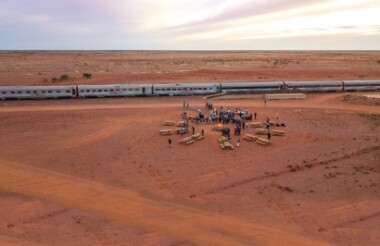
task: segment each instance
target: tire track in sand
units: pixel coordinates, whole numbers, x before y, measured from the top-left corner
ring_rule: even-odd
[[[149,230],[162,232],[175,237],[188,240],[197,244],[207,245],[325,245],[321,241],[284,231],[260,226],[250,222],[231,217],[208,212],[155,198],[148,197],[133,191],[118,188],[49,171],[18,166],[17,164],[0,161],[0,189],[47,200],[67,206],[81,209],[108,217],[127,224],[132,224]]]
[[[123,119],[119,120],[109,122],[105,122],[102,128],[103,129],[101,129],[90,134],[82,137],[80,138],[75,138],[70,140],[68,144],[69,148],[73,148],[81,146],[90,143],[104,139],[114,134],[119,130],[123,128],[128,122],[127,120],[121,120]]]

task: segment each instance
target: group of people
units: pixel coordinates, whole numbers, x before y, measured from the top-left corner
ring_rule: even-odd
[[[215,108],[213,104],[207,101],[205,105],[206,109],[211,111],[208,117],[205,117],[204,113],[199,108],[197,112],[197,117],[194,119],[195,123],[204,122],[209,123],[209,122],[214,124],[218,122],[221,124],[235,123],[234,134],[236,136],[241,136],[241,131],[245,129],[246,124],[244,120],[248,120],[257,119],[257,113],[249,114],[247,110],[243,110],[237,107],[235,112],[231,111],[229,107],[225,108],[221,106],[219,111]],[[269,130],[270,126],[270,121],[268,116],[264,122],[264,127],[267,131],[267,137],[269,141],[271,138],[271,134]],[[222,131],[222,136],[226,137],[230,142],[231,138],[230,128],[225,126]],[[189,123],[187,119],[183,125],[184,133],[188,133]],[[189,107],[189,103],[187,101],[183,101],[183,107]],[[183,111],[182,116],[184,119],[188,117],[187,113]],[[240,139],[239,137],[235,146],[240,146]],[[172,141],[169,137],[168,143],[171,148]],[[195,128],[196,127],[192,126],[192,134],[195,134]],[[202,128],[201,131],[202,136],[204,136],[204,128]]]

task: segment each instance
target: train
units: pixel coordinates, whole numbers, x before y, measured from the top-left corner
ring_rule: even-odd
[[[4,100],[9,99],[49,99],[72,98],[121,97],[152,96],[173,96],[196,95],[208,95],[222,93],[273,93],[302,92],[308,93],[311,92],[333,92],[356,91],[373,91],[380,90],[380,80],[344,80],[340,81],[285,81],[263,82],[247,82],[225,83],[188,83],[166,84],[118,84],[96,85],[73,85],[51,86],[0,86],[0,99]]]

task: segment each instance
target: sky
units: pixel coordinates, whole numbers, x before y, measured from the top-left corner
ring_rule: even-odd
[[[380,50],[380,0],[375,0],[177,0],[0,0],[0,50]]]

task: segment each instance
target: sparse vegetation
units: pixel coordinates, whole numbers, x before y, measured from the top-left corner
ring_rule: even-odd
[[[55,83],[59,80],[55,77],[51,79],[52,84],[53,83]]]
[[[64,81],[69,79],[69,76],[66,74],[64,74],[60,76],[59,81]]]
[[[84,73],[82,74],[83,78],[88,79],[92,78],[92,74],[88,73]]]

